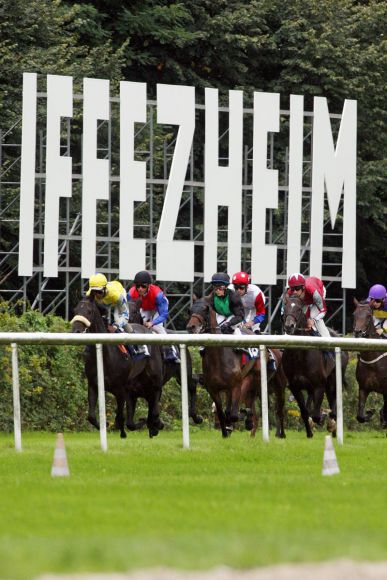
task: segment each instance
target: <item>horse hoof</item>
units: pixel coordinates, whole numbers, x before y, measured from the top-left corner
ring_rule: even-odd
[[[203,422],[203,418],[199,415],[191,415],[191,417],[194,423],[197,424],[202,424]]]
[[[253,427],[253,421],[250,419],[246,419],[245,422],[245,427],[247,431],[251,431]]]
[[[358,414],[357,419],[357,421],[360,423],[365,423],[366,420],[364,416],[359,416]]]
[[[159,430],[156,428],[153,428],[149,429],[149,437],[152,438],[158,435],[159,434]]]
[[[281,433],[276,433],[276,438],[284,439],[286,438],[286,434],[283,432],[279,432]]]
[[[313,433],[311,432],[309,433],[307,433],[307,438],[313,438]]]
[[[120,434],[120,438],[125,439],[123,438],[127,438],[127,435],[125,431],[122,431]]]

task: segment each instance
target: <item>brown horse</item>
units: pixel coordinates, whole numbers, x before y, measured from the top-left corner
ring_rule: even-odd
[[[371,392],[376,392],[383,395],[384,404],[380,412],[380,418],[382,427],[387,429],[387,352],[362,351],[358,358],[356,373],[356,378],[359,385],[359,396],[357,420],[361,423],[368,422],[374,413],[372,410],[365,412],[365,407],[368,396]],[[368,302],[359,302],[354,298],[355,308],[353,315],[354,319],[353,330],[354,337],[359,338],[380,338],[376,331],[373,320],[372,310]]]
[[[289,348],[284,350],[282,360],[283,368],[288,380],[289,387],[299,406],[301,415],[305,426],[307,437],[313,437],[310,421],[310,415],[315,424],[322,425],[321,409],[324,394],[326,394],[330,408],[328,428],[335,436],[336,428],[335,424],[336,414],[336,384],[335,361],[333,357],[327,357],[320,349],[297,349]],[[310,335],[310,331],[306,330],[307,322],[304,310],[304,303],[300,298],[294,295],[290,296],[286,295],[284,302],[283,322],[285,333],[291,335]],[[341,353],[342,373],[343,378],[348,362],[348,355],[345,351]],[[303,391],[307,391],[308,399],[312,404],[311,410],[305,402]],[[336,335],[333,330],[329,330],[332,336]]]
[[[148,348],[152,357],[137,361],[133,361],[130,356],[124,356],[116,344],[104,344],[103,349],[104,375],[105,389],[116,397],[117,405],[117,412],[116,421],[122,438],[126,437],[124,421],[124,405],[130,392],[131,384],[135,381],[145,385],[147,390],[148,416],[146,421],[151,437],[156,436],[162,427],[159,416],[159,403],[162,386],[161,380],[162,372],[162,364],[160,348],[156,345],[150,345]],[[79,333],[87,332],[96,333],[103,333],[108,332],[106,323],[101,315],[100,309],[92,297],[84,297],[74,309],[75,316],[72,320],[72,332]],[[99,425],[95,411],[98,394],[98,387],[95,346],[85,348],[85,371],[88,382],[88,421],[99,429]],[[150,333],[144,327],[134,324],[132,329],[138,333]]]
[[[256,382],[260,376],[260,359],[253,360],[242,366],[242,352],[235,352],[231,347],[213,346],[207,346],[202,354],[203,382],[215,405],[223,437],[230,436],[232,429],[232,424],[239,420],[239,406],[242,390],[246,396],[246,400],[253,409],[256,395]],[[216,315],[210,304],[209,297],[195,299],[191,308],[189,320],[186,327],[189,333],[198,334],[206,332],[213,333],[220,332],[216,324]],[[246,419],[248,429],[253,427],[252,414],[252,408]],[[221,395],[224,391],[226,395],[226,408],[223,412]],[[248,375],[247,387],[243,391],[243,385]]]

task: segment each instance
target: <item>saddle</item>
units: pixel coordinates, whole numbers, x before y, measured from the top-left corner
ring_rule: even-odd
[[[128,358],[128,352],[126,346],[123,344],[118,344],[117,346],[119,350],[124,356],[126,358]],[[117,330],[112,324],[108,324],[107,328],[109,333],[116,333],[117,331]]]

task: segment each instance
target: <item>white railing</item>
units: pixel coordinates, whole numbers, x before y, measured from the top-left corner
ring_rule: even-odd
[[[15,449],[22,451],[18,359],[17,344],[56,344],[77,345],[96,344],[98,384],[98,393],[100,424],[100,437],[102,450],[107,451],[105,400],[102,344],[152,344],[167,345],[178,344],[181,351],[182,424],[183,428],[183,448],[189,448],[189,425],[186,350],[187,346],[213,346],[220,345],[227,346],[260,347],[261,360],[265,359],[266,347],[287,348],[314,348],[326,350],[335,350],[336,364],[337,410],[337,439],[339,444],[343,444],[343,416],[342,393],[341,350],[362,351],[370,350],[387,351],[387,340],[351,338],[333,338],[278,335],[239,335],[203,334],[197,335],[175,334],[121,334],[54,333],[0,332],[0,344],[12,344],[12,363]],[[261,375],[262,435],[264,442],[269,440],[267,373],[263,365]]]

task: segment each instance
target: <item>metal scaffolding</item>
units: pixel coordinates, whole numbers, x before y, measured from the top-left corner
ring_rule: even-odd
[[[72,309],[81,297],[87,281],[81,279],[81,133],[82,95],[74,95],[74,117],[62,121],[61,153],[73,158],[73,192],[71,198],[61,198],[60,205],[58,278],[44,278],[43,273],[45,166],[45,121],[44,110],[46,93],[39,93],[36,167],[36,197],[34,223],[34,271],[31,277],[17,276],[20,183],[21,137],[21,120],[0,134],[0,291],[2,298],[25,309],[28,304],[44,313],[56,313],[68,319],[72,316]],[[157,280],[170,301],[170,316],[168,327],[182,331],[194,293],[200,296],[209,290],[203,279],[203,203],[204,191],[203,148],[204,106],[197,104],[196,109],[196,129],[174,239],[193,240],[195,249],[195,278],[193,283],[180,283]],[[146,267],[154,275],[156,266],[156,238],[176,137],[176,127],[156,124],[156,102],[149,100],[147,104],[147,123],[136,125],[135,144],[135,159],[146,161],[147,173],[146,201],[136,203],[134,211],[134,236],[146,239]],[[110,200],[97,202],[97,236],[96,269],[112,280],[118,276],[119,214],[119,147],[118,140],[119,98],[111,98],[111,120],[101,122],[98,131],[98,157],[110,160]],[[267,331],[279,331],[279,308],[286,281],[288,183],[288,137],[289,111],[281,111],[281,128],[279,134],[269,134],[268,167],[279,170],[279,210],[267,210],[266,243],[278,245],[278,285],[262,287],[267,299]],[[327,289],[328,314],[326,322],[345,334],[345,291],[341,287],[342,232],[340,222],[333,233],[330,228],[327,210],[324,226],[322,275]],[[244,109],[243,196],[242,251],[242,269],[250,271],[252,214],[252,127],[253,109]],[[301,271],[309,276],[311,174],[312,113],[304,113],[304,158],[303,179]],[[219,207],[218,269],[225,272],[227,260],[227,209]],[[220,164],[228,164],[228,108],[220,107],[221,133],[219,137]],[[332,128],[335,134],[341,115],[331,115]],[[130,280],[123,280],[124,286],[129,287]]]

